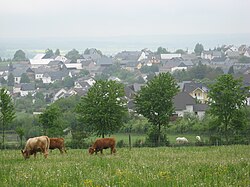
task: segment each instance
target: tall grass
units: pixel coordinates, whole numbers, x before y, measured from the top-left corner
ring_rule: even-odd
[[[236,145],[234,146],[206,147],[180,147],[142,148],[133,148],[130,152],[127,148],[117,149],[116,155],[110,155],[110,150],[105,150],[103,155],[88,155],[87,150],[68,150],[68,154],[60,155],[58,149],[49,154],[48,159],[44,159],[42,155],[38,154],[36,160],[32,157],[28,160],[23,159],[20,151],[14,150],[10,150],[0,151],[0,187],[11,186],[92,186],[157,186],[214,186],[250,186],[250,146]]]

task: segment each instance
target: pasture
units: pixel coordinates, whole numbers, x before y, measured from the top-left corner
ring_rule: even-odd
[[[86,149],[74,149],[68,150],[67,154],[61,155],[57,149],[48,155],[48,159],[44,159],[42,155],[38,154],[36,159],[32,156],[29,160],[24,160],[20,150],[4,150],[0,151],[0,187],[15,186],[62,186],[66,187],[70,186],[74,187],[79,186],[129,186],[142,187],[149,186],[153,187],[166,186],[217,186],[221,187],[228,186],[239,186],[244,187],[250,186],[250,145],[235,145],[233,146],[205,147],[190,147],[192,146],[174,147],[146,148],[134,148],[130,151],[126,148],[117,149],[116,155],[110,155],[110,150],[104,150],[104,155],[89,155]]]

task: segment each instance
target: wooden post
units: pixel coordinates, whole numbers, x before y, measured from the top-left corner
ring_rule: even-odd
[[[130,151],[132,147],[131,144],[131,135],[129,133],[129,149]]]

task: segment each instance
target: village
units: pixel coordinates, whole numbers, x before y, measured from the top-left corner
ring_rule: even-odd
[[[24,60],[18,58],[18,53],[25,55],[22,50],[17,51],[12,62],[4,66],[0,66],[0,72],[1,86],[8,86],[8,89],[14,100],[19,100],[26,97],[32,98],[32,104],[36,106],[33,111],[28,111],[34,114],[39,114],[49,104],[54,102],[59,99],[71,96],[77,94],[81,96],[86,95],[87,91],[95,82],[95,80],[102,79],[114,80],[124,84],[126,96],[128,100],[128,106],[132,111],[133,105],[133,95],[153,76],[163,72],[170,72],[171,74],[187,71],[199,65],[203,65],[215,69],[219,69],[225,74],[230,73],[230,68],[237,77],[241,76],[246,87],[250,85],[250,47],[245,45],[237,47],[233,45],[219,47],[212,50],[204,50],[203,45],[199,52],[200,43],[196,45],[197,52],[188,53],[180,49],[173,53],[167,52],[165,48],[159,47],[156,53],[144,48],[140,51],[123,51],[118,53],[113,57],[104,55],[98,50],[94,48],[86,49],[82,55],[75,49],[71,50],[65,55],[60,55],[59,49],[55,53],[49,48],[43,53],[36,54],[33,58]],[[209,91],[209,86],[198,80],[183,80],[178,82],[180,91],[174,99],[175,112],[178,116],[182,116],[187,112],[197,114],[200,118],[204,115],[207,108],[207,94]],[[248,98],[247,105],[250,105],[250,98]]]

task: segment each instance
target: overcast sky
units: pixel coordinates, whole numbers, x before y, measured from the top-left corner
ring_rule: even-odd
[[[0,37],[4,38],[15,37],[52,37],[56,36],[61,37],[109,37],[118,36],[155,35],[178,34],[209,34],[220,33],[224,34],[239,33],[250,33],[249,14],[250,0],[121,0],[26,0],[0,0]]]

